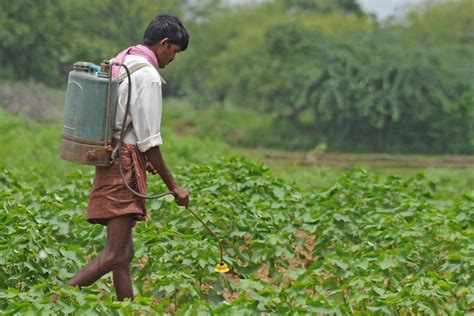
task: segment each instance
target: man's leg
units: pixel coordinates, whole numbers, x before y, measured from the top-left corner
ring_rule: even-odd
[[[130,253],[127,253],[128,245],[131,241],[131,233],[133,220],[132,217],[127,215],[109,219],[107,225],[107,238],[105,248],[101,255],[94,260],[78,272],[67,284],[74,286],[88,286],[92,284],[107,273],[130,262],[131,258],[129,257]]]
[[[132,259],[134,254],[133,243],[132,235],[130,233],[130,237],[126,249],[125,256],[127,259],[123,264],[117,267],[113,271],[113,279],[114,285],[118,299],[121,301],[126,298],[130,298],[133,299],[133,291],[130,272],[130,263]]]

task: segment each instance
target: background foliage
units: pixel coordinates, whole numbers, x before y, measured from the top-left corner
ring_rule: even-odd
[[[0,71],[0,78],[11,80],[32,79],[63,88],[66,75],[75,60],[99,61],[113,56],[124,47],[140,42],[147,23],[157,12],[170,12],[180,16],[191,33],[191,46],[164,74],[170,84],[165,88],[168,96],[185,97],[199,107],[220,106],[225,103],[256,110],[272,119],[273,125],[260,129],[258,138],[250,137],[240,140],[238,144],[250,146],[262,145],[292,149],[308,149],[325,142],[329,150],[348,151],[425,152],[474,154],[474,126],[472,57],[474,53],[472,7],[471,0],[441,1],[427,1],[407,9],[404,16],[380,22],[363,13],[355,0],[328,1],[318,0],[301,1],[279,0],[233,6],[228,6],[218,0],[198,1],[93,1],[89,0],[69,1],[42,0],[38,1],[0,2],[0,58],[8,61]]]

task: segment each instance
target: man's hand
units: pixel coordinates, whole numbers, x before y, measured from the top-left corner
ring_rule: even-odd
[[[189,203],[189,192],[183,188],[177,185],[172,190],[175,196],[175,201],[179,206],[183,206],[188,207]]]

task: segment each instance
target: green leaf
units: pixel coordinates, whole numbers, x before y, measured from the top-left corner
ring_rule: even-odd
[[[393,268],[396,267],[398,262],[392,257],[390,257],[384,256],[382,260],[378,262],[379,265],[381,269],[385,270],[389,268]]]
[[[262,290],[265,288],[263,284],[260,282],[252,280],[244,279],[242,279],[237,285],[237,287],[238,289],[243,291],[252,290]]]

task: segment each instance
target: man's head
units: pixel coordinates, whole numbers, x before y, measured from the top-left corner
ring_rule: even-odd
[[[143,44],[151,49],[155,54],[158,60],[159,66],[162,69],[174,59],[176,53],[186,50],[189,40],[189,35],[180,20],[174,16],[164,14],[156,16],[149,24],[144,34]]]

